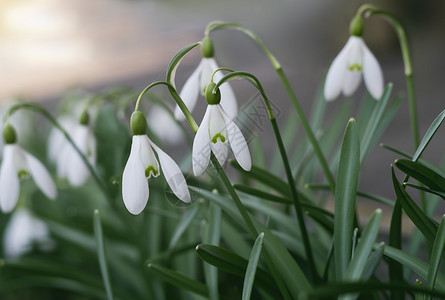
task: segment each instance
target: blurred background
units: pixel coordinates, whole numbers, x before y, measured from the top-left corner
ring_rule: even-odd
[[[78,0],[74,1],[40,0],[0,0],[0,100],[7,101],[19,97],[52,105],[69,89],[80,88],[93,92],[119,85],[141,89],[153,81],[164,79],[167,65],[174,54],[185,45],[201,40],[205,26],[211,21],[218,20],[240,23],[257,33],[282,64],[306,112],[310,113],[313,101],[329,65],[348,39],[349,21],[363,1],[283,0],[216,1],[144,0]],[[406,27],[411,47],[421,135],[425,133],[429,125],[445,106],[445,91],[443,87],[445,76],[445,47],[444,20],[445,4],[441,1],[376,1],[372,3],[394,13]],[[213,32],[216,58],[221,66],[248,71],[259,77],[271,99],[281,112],[279,122],[283,126],[287,111],[291,104],[270,64],[255,44],[238,32]],[[405,84],[402,60],[397,39],[392,29],[379,17],[366,20],[364,38],[382,66],[386,82],[394,82],[394,92],[404,94]],[[376,148],[365,164],[360,186],[363,191],[376,193],[393,198],[389,166],[397,156],[381,148]],[[407,105],[403,104],[400,112],[383,137],[382,142],[407,152],[413,152]],[[199,50],[184,59],[177,73],[177,85],[181,86],[200,59]],[[445,146],[442,142],[445,135],[443,128],[424,156],[434,163],[439,163],[444,152]],[[244,83],[235,83],[234,88],[243,106],[243,98],[250,99],[256,92]],[[354,95],[357,106],[365,91],[363,85]],[[334,110],[342,100],[327,104],[329,110]],[[272,142],[265,147],[276,147]]]

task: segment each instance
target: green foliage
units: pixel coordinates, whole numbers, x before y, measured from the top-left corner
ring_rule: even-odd
[[[445,199],[445,172],[437,165],[421,157],[445,119],[445,110],[438,115],[421,140],[416,137],[417,120],[412,119],[414,150],[413,156],[394,147],[384,146],[398,156],[390,172],[395,196],[389,199],[380,195],[379,186],[372,191],[359,191],[362,167],[406,100],[393,94],[393,85],[388,83],[378,103],[367,93],[361,105],[344,98],[334,111],[325,100],[322,87],[317,93],[310,119],[306,117],[280,63],[252,31],[235,23],[212,22],[206,29],[203,48],[208,47],[209,35],[218,30],[236,30],[254,40],[270,61],[293,105],[283,120],[268,99],[268,92],[253,74],[225,69],[226,75],[214,83],[216,88],[227,86],[234,78],[248,81],[259,92],[265,108],[264,126],[272,126],[273,138],[257,134],[248,146],[253,159],[253,167],[247,171],[235,160],[224,166],[215,153],[210,156],[211,163],[206,174],[198,177],[191,176],[191,146],[163,144],[163,136],[151,137],[153,130],[146,122],[146,112],[140,110],[128,125],[136,92],[131,89],[112,89],[86,99],[81,111],[89,116],[88,124],[97,146],[95,159],[89,159],[70,128],[66,128],[52,114],[37,104],[16,104],[8,111],[6,120],[18,110],[27,109],[43,115],[75,150],[88,171],[88,179],[80,185],[72,184],[68,178],[57,178],[58,201],[48,200],[31,179],[22,179],[18,210],[25,208],[44,223],[49,234],[45,243],[35,238],[25,251],[12,258],[4,249],[0,262],[0,299],[196,299],[402,299],[409,296],[419,299],[445,298],[445,273],[441,265],[445,244],[445,218],[438,225],[434,210],[438,198]],[[121,198],[122,176],[130,152],[131,129],[134,134],[148,134],[165,153],[172,151],[175,160],[180,162],[193,203],[180,203],[174,192],[182,182],[168,176],[174,168],[158,150],[149,159],[159,164],[161,176],[149,179],[149,197],[147,206],[140,215],[129,214]],[[166,72],[167,82],[155,82],[142,91],[137,101],[137,107],[151,87],[163,84],[184,113],[188,111],[175,86],[175,74],[181,60],[200,42],[182,48],[171,60]],[[397,21],[373,6],[361,6],[355,18],[354,35],[361,32],[366,13],[387,17],[402,37]],[[0,243],[5,249],[13,243],[6,238],[13,215],[1,214],[0,231],[5,237]],[[364,215],[358,208],[369,199],[386,207]],[[169,97],[152,95],[147,101],[161,102],[165,109],[169,109]],[[195,133],[199,123],[188,113],[187,120]],[[413,110],[412,82],[408,80],[410,105]],[[414,234],[404,230],[405,220],[415,228]],[[390,165],[375,164],[382,173],[388,172]],[[28,151],[40,152],[44,147],[41,143]],[[388,229],[380,224],[387,222],[383,216],[391,215]],[[53,178],[59,165],[50,167]],[[422,250],[421,255],[413,254],[415,248]],[[381,273],[387,266],[389,278]],[[191,132],[185,124],[182,133]],[[36,133],[35,140],[45,140]],[[380,241],[389,235],[388,242]],[[141,196],[135,191],[133,197]]]

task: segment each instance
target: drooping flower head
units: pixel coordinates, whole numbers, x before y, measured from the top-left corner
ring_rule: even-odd
[[[206,99],[208,103],[207,109],[194,139],[192,154],[192,164],[194,175],[197,176],[201,175],[207,167],[210,159],[210,152],[212,151],[222,166],[225,162],[227,158],[229,144],[236,159],[242,168],[248,172],[251,168],[251,158],[247,143],[242,133],[230,116],[226,113],[224,108],[220,103],[221,99],[221,95],[218,88],[214,94],[213,91],[216,83],[210,82],[206,89]]]
[[[352,20],[350,29],[351,35],[347,43],[334,60],[331,65],[328,71],[325,83],[324,92],[325,99],[328,101],[334,100],[342,93],[346,96],[352,95],[358,87],[361,81],[362,73],[364,78],[365,84],[369,92],[375,100],[379,100],[383,93],[383,76],[381,68],[377,60],[368,48],[362,39],[363,25],[363,20],[359,15]]]
[[[187,203],[191,201],[190,194],[184,177],[179,167],[174,160],[153,143],[146,134],[146,120],[144,115],[140,111],[135,111],[131,117],[131,127],[133,134],[131,149],[130,154],[123,173],[122,182],[122,194],[124,203],[129,212],[136,215],[142,212],[146,205],[149,197],[149,186],[147,180],[151,177],[157,177],[162,171],[169,186],[175,195],[182,201]],[[158,159],[156,158],[157,153]]]
[[[191,113],[195,106],[199,95],[200,94],[204,96],[205,87],[210,83],[212,74],[219,68],[214,58],[214,53],[213,44],[209,37],[205,37],[202,42],[201,49],[203,58],[201,60],[198,66],[186,81],[180,93],[180,96]],[[221,85],[221,105],[229,116],[232,119],[236,117],[238,109],[236,99],[233,91],[229,84]],[[175,110],[175,118],[179,120],[184,120],[185,118],[178,105]],[[214,75],[215,81],[219,81],[223,76],[220,71]]]
[[[66,178],[71,185],[76,187],[84,184],[88,179],[90,175],[90,171],[82,158],[70,142],[63,137],[63,142],[60,147],[56,162],[57,164],[57,172],[59,177]],[[81,115],[78,121],[72,123],[70,127],[66,129],[71,136],[74,143],[83,155],[87,158],[89,163],[94,167],[96,160],[96,140],[89,124],[89,113],[85,110]]]
[[[5,126],[3,133],[3,137],[6,145],[4,146],[3,153],[3,160],[0,169],[0,206],[3,212],[9,212],[13,210],[19,198],[20,186],[20,179],[27,176],[31,176],[39,188],[49,199],[55,199],[57,195],[57,191],[54,183],[48,171],[42,163],[36,158],[21,148],[17,143],[16,133],[14,128],[9,124]]]
[[[55,243],[50,239],[49,230],[46,224],[41,220],[32,215],[27,209],[20,208],[15,210],[8,222],[5,228],[3,239],[3,247],[4,253],[7,258],[17,258],[32,250],[33,245],[37,245],[40,250],[50,250]]]

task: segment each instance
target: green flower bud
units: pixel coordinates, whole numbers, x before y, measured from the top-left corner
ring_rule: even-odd
[[[202,41],[201,50],[203,57],[207,58],[211,58],[214,56],[214,52],[213,43],[209,37],[207,35]]]
[[[3,138],[6,144],[12,144],[16,143],[17,140],[15,128],[9,124],[8,124],[4,127],[3,132]]]
[[[84,110],[79,119],[79,123],[82,125],[88,125],[89,121],[89,115],[87,111],[88,110]]]
[[[209,105],[216,105],[220,103],[221,98],[221,94],[219,89],[216,90],[216,93],[211,92],[213,91],[213,90],[216,85],[214,82],[210,82],[207,86],[205,92],[205,97]]]
[[[146,130],[147,124],[146,119],[143,113],[139,111],[134,111],[131,116],[131,120],[130,121],[132,133],[135,135],[144,135],[146,134]]]
[[[358,37],[362,36],[363,32],[364,25],[363,18],[360,16],[356,16],[351,20],[350,27],[350,34],[354,36],[358,36]]]

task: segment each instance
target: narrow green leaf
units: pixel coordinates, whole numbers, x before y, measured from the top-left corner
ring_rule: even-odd
[[[257,188],[252,187],[250,186],[239,184],[234,184],[233,187],[237,190],[250,195],[258,197],[262,199],[269,200],[274,202],[290,204],[294,202],[291,199],[273,194],[262,191]]]
[[[396,200],[391,217],[389,237],[389,245],[400,250],[402,246],[402,211],[401,198],[403,196],[400,190],[399,183],[395,175],[393,166],[391,167],[392,177],[393,184],[396,195]],[[389,259],[388,266],[388,270],[390,283],[397,283],[404,282],[403,273],[403,267],[400,263],[393,259]],[[396,300],[403,299],[402,293],[398,291],[391,291],[391,299]]]
[[[177,53],[175,55],[170,62],[167,69],[166,77],[166,81],[171,84],[175,87],[175,76],[177,68],[178,67],[180,62],[187,53],[197,46],[201,44],[201,42],[198,42],[187,46],[183,48]]]
[[[333,299],[337,296],[344,294],[356,293],[361,292],[367,295],[374,292],[381,291],[395,291],[403,293],[410,293],[419,292],[432,295],[433,296],[441,298],[445,298],[445,293],[441,292],[424,290],[420,287],[403,283],[386,283],[375,281],[369,281],[367,282],[341,283],[336,282],[335,284],[320,286],[316,286],[311,292],[301,293],[299,299],[312,299],[316,300],[321,299]]]
[[[248,261],[235,253],[221,247],[205,244],[201,244],[196,247],[196,251],[200,258],[206,262],[216,267],[221,270],[235,275],[239,277],[245,277],[246,271],[248,265]],[[274,284],[273,278],[263,269],[258,267],[256,271],[256,278],[258,285],[267,290],[272,294],[274,293],[279,293],[278,289]]]
[[[395,165],[404,173],[422,183],[426,186],[433,190],[441,192],[445,192],[445,179],[435,171],[429,168],[418,162],[411,161],[406,159],[399,159],[395,161]]]
[[[111,286],[110,279],[107,266],[103,236],[102,228],[101,224],[99,211],[95,209],[94,214],[94,230],[97,244],[97,248],[100,267],[101,272],[108,300],[113,300],[113,294]]]
[[[220,242],[221,213],[221,208],[216,204],[210,201],[208,215],[208,221],[203,224],[203,228],[202,232],[203,238],[203,242],[218,246]],[[204,272],[206,283],[209,289],[209,299],[218,300],[218,272],[217,268],[208,264],[204,264]]]
[[[208,297],[208,290],[206,285],[198,281],[191,279],[184,275],[176,271],[171,270],[153,263],[149,263],[148,266],[149,270],[151,271],[160,278],[165,281],[169,283],[182,289],[187,290],[196,294],[206,297]]]
[[[390,246],[385,246],[384,251],[384,255],[388,257],[397,261],[414,272],[426,280],[428,276],[429,264],[421,260],[414,256],[409,254],[404,251],[394,248]],[[445,292],[445,276],[439,273],[436,278],[435,289],[442,291],[440,292]]]
[[[251,178],[260,182],[273,189],[286,197],[290,197],[290,191],[287,183],[280,178],[271,173],[266,170],[253,166],[252,167],[251,171],[248,172],[242,169],[236,161],[232,160],[231,162],[232,166],[242,174],[249,178]]]
[[[355,119],[351,119],[346,128],[342,144],[335,193],[335,207],[334,230],[334,247],[335,267],[337,275],[337,280],[343,279],[350,259],[352,248],[352,240],[353,226],[355,215],[355,206],[359,169],[360,147]]]
[[[248,264],[244,280],[242,296],[242,300],[249,300],[250,298],[252,289],[259,260],[263,243],[264,233],[260,233],[254,244]]]
[[[381,242],[383,243],[378,244],[378,246],[374,247],[374,251],[370,256],[367,262],[366,263],[364,270],[362,274],[362,279],[367,280],[372,276],[380,263],[383,256],[383,252],[385,245],[385,243]]]
[[[434,289],[435,283],[439,269],[440,262],[444,248],[445,242],[445,215],[441,218],[441,222],[433,245],[429,266],[427,280],[427,289]]]
[[[361,140],[360,149],[360,162],[362,163],[369,152],[372,145],[372,141],[376,133],[378,127],[384,114],[385,109],[389,100],[392,90],[392,85],[390,82],[385,89],[382,98],[378,102],[374,109],[372,114],[366,127],[365,132]]]
[[[171,239],[169,245],[169,250],[172,250],[176,245],[178,241],[185,231],[194,220],[199,210],[200,206],[197,204],[193,205],[192,204],[190,208],[185,211],[185,213],[179,222]]]
[[[404,186],[406,186],[417,189],[421,191],[423,191],[440,197],[445,200],[445,193],[432,190],[424,186],[420,186],[415,184],[409,183],[404,183]]]
[[[412,161],[417,161],[433,137],[445,118],[445,110],[443,110],[433,122],[430,126],[422,140],[414,155],[413,155]]]
[[[371,252],[379,231],[380,222],[382,213],[381,209],[377,209],[371,217],[361,236],[356,248],[354,255],[349,264],[345,274],[345,280],[353,281],[357,280],[361,278],[364,271],[365,266],[368,260],[369,255]]]
[[[263,244],[268,256],[278,271],[282,279],[285,283],[290,293],[294,298],[298,297],[300,291],[310,290],[312,288],[300,267],[298,265],[288,251],[277,237],[263,224],[254,218],[251,219],[258,232],[264,232],[265,236]],[[239,213],[232,202],[227,199],[227,197],[217,196],[207,191],[198,189],[190,186],[190,190],[194,190],[197,192],[204,198],[215,202],[235,221],[242,226],[246,224],[243,222]]]
[[[416,204],[407,193],[401,184],[400,184],[395,176],[393,170],[393,180],[395,191],[396,191],[397,199],[400,203],[403,209],[411,220],[422,233],[430,244],[432,245],[434,241],[437,231],[437,227],[435,223],[428,218],[425,214]]]
[[[394,201],[390,199],[380,196],[362,192],[361,191],[357,191],[357,195],[386,205],[394,207]],[[328,185],[322,184],[305,184],[305,188],[311,189],[324,190],[329,191],[330,189]]]

